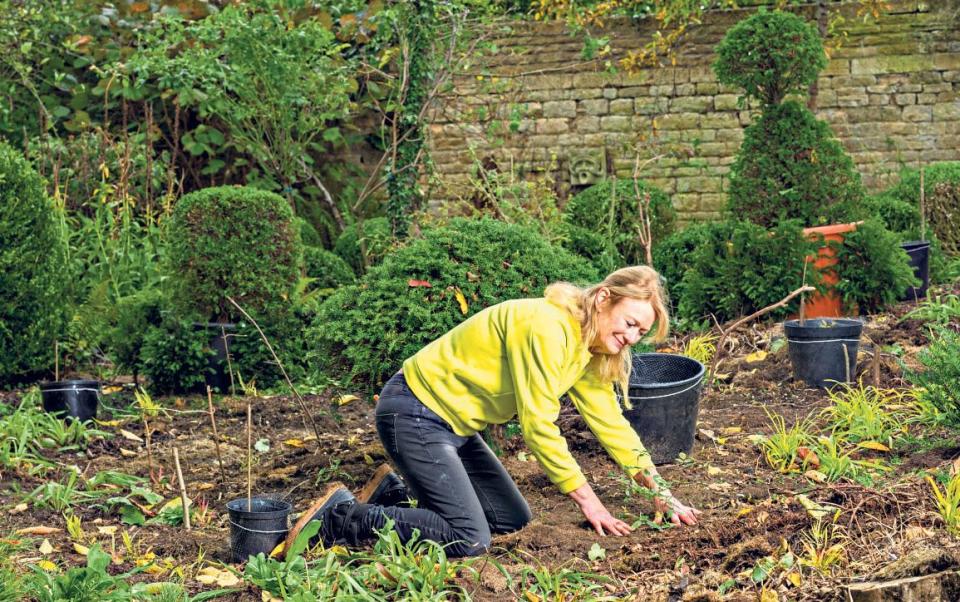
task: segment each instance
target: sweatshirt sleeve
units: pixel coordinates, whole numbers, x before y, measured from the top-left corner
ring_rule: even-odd
[[[565,494],[571,492],[585,483],[586,479],[569,451],[566,440],[562,436],[556,423],[560,410],[558,384],[561,380],[568,351],[568,345],[572,344],[562,326],[533,328],[523,325],[508,337],[506,343],[506,353],[515,391],[518,421],[525,441],[551,481]]]
[[[569,391],[569,395],[575,406],[593,433],[612,458],[632,477],[639,472],[654,466],[650,456],[637,434],[623,414],[616,397],[612,384],[602,384],[591,364],[582,377]]]

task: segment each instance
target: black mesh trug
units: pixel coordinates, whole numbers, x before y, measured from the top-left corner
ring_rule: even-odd
[[[674,386],[702,376],[704,369],[703,365],[693,359],[680,355],[655,353],[647,354],[634,354],[630,383],[631,388],[646,388],[651,386],[664,387]]]

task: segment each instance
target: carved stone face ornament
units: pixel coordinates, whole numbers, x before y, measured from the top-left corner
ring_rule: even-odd
[[[570,185],[576,186],[592,185],[604,179],[606,175],[606,156],[605,149],[591,149],[583,151],[572,151],[570,154],[569,166],[570,176]]]

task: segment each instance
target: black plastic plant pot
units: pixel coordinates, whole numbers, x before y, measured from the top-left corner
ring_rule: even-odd
[[[929,286],[929,257],[930,243],[927,241],[910,241],[905,242],[900,245],[907,253],[909,257],[909,264],[913,270],[914,274],[921,283],[920,287],[909,287],[901,297],[901,300],[905,301],[916,300],[925,297]]]
[[[71,418],[82,422],[96,418],[98,409],[100,390],[100,383],[95,380],[66,380],[62,381],[43,383],[40,386],[43,410],[63,418]]]
[[[633,409],[625,409],[624,415],[637,433],[656,464],[673,462],[681,453],[690,454],[693,446],[705,368],[700,362],[681,355],[658,353],[635,353],[632,358],[633,362],[628,396]]]
[[[249,511],[247,498],[232,500],[227,505],[231,527],[231,543],[232,559],[234,563],[244,562],[250,557],[263,552],[267,557],[286,538],[288,531],[288,517],[292,508],[291,504],[285,501],[264,497],[254,497],[249,500]]]
[[[204,373],[205,380],[204,384],[221,393],[229,393],[231,382],[227,355],[230,350],[229,340],[231,335],[236,331],[236,325],[232,323],[195,323],[194,328],[207,332],[210,337],[209,345],[213,352],[208,361],[207,369]]]
[[[838,383],[851,382],[856,378],[857,352],[863,324],[860,320],[839,318],[806,319],[802,327],[797,319],[784,322],[784,328],[795,376],[809,385],[820,388],[830,388]]]

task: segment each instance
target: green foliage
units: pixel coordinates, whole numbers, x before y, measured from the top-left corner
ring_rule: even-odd
[[[929,297],[920,302],[916,308],[904,315],[901,319],[915,319],[933,323],[940,327],[945,327],[952,323],[960,323],[960,296],[952,294]]]
[[[942,328],[935,331],[929,346],[922,350],[917,358],[923,368],[908,372],[908,377],[914,384],[923,388],[922,396],[945,414],[947,422],[953,426],[960,426],[960,334],[948,328]]]
[[[292,210],[284,199],[272,193],[245,187],[215,187],[193,192],[180,199],[174,211],[169,231],[171,272],[175,274],[173,302],[180,315],[223,321],[239,318],[240,314],[226,298],[231,297],[247,311],[254,314],[265,310],[276,313],[288,304],[287,299],[300,274],[302,262],[302,251],[299,232],[294,226]]]
[[[34,575],[31,585],[31,592],[38,602],[125,602],[131,599],[130,586],[126,580],[131,575],[144,571],[145,566],[123,574],[111,575],[107,570],[111,563],[111,556],[101,549],[99,544],[94,544],[87,553],[87,566],[72,568],[62,574],[53,574],[33,566]]]
[[[920,220],[920,215],[918,206],[902,199],[890,191],[886,191],[873,195],[869,195],[864,198],[860,207],[862,211],[857,217],[863,219],[873,216],[880,220],[886,228],[892,232],[903,234],[914,233],[914,237],[918,239]],[[908,239],[904,235],[903,240]]]
[[[63,335],[69,302],[64,296],[69,275],[64,273],[65,251],[64,239],[56,220],[57,213],[45,194],[40,177],[23,157],[6,143],[0,141],[0,386],[28,378],[53,367],[54,341]]]
[[[158,327],[163,323],[162,312],[170,303],[161,290],[146,290],[117,300],[115,312],[116,319],[106,334],[105,342],[110,356],[118,368],[138,375],[141,371],[141,352],[147,333],[151,327]]]
[[[592,263],[599,273],[607,274],[624,265],[619,252],[609,239],[602,234],[580,226],[566,223],[563,229],[564,234],[563,247],[576,254],[587,259]]]
[[[615,193],[612,180],[606,180],[590,187],[571,198],[563,210],[568,224],[577,227],[568,231],[570,238],[569,248],[593,253],[585,256],[603,266],[608,252],[605,245],[598,247],[597,235],[614,246],[617,252],[618,266],[646,264],[645,251],[639,240],[640,224],[638,207],[646,195],[650,194],[650,219],[652,239],[655,245],[672,233],[675,227],[676,213],[668,196],[656,187],[641,181],[635,188],[633,179],[617,179]],[[590,235],[580,238],[586,230]]]
[[[356,278],[352,269],[340,256],[333,252],[325,249],[313,247],[306,247],[304,251],[304,259],[306,276],[314,280],[308,285],[311,290],[321,290],[335,289],[341,286],[354,283]]]
[[[826,122],[817,119],[806,107],[795,101],[788,101],[781,104],[766,107],[762,115],[745,130],[742,144],[731,170],[728,208],[733,215],[770,227],[785,219],[800,219],[805,226],[818,225],[834,221],[837,215],[856,205],[864,195],[859,174]]]
[[[941,242],[944,252],[950,255],[960,254],[960,220],[956,219],[960,211],[960,162],[940,162],[924,167],[924,199],[928,221],[927,225]],[[919,207],[920,187],[920,175],[918,169],[905,169],[901,174],[901,181],[888,192],[896,198]]]
[[[708,241],[719,235],[721,231],[727,232],[728,226],[723,222],[699,222],[688,226],[670,235],[657,243],[653,249],[654,266],[663,278],[674,309],[679,301],[679,293],[682,280],[688,266],[688,258],[700,245],[702,241]]]
[[[366,268],[377,264],[390,249],[393,243],[393,239],[389,219],[385,217],[376,217],[354,223],[346,227],[337,239],[334,245],[334,252],[346,261],[357,275],[362,275]]]
[[[665,254],[659,255],[665,273],[674,279],[681,273],[680,281],[669,284],[671,297],[677,301],[678,318],[696,321],[710,315],[722,322],[747,314],[778,301],[802,284],[804,259],[815,251],[816,245],[805,238],[799,223],[787,220],[771,231],[750,222],[729,220],[700,225],[693,231],[668,244]],[[784,316],[796,310],[796,302],[773,312],[772,316]],[[816,274],[807,272],[807,283],[816,285]],[[684,250],[689,245],[693,248],[684,255]]]
[[[827,64],[827,58],[816,27],[795,14],[778,11],[769,12],[761,8],[757,13],[739,22],[728,30],[717,49],[717,59],[713,66],[720,83],[744,88],[747,95],[760,101],[767,106],[779,104],[787,94],[794,92],[805,92],[806,87],[815,82],[818,74]]]
[[[919,286],[919,282],[915,277],[906,252],[900,247],[898,238],[883,226],[879,220],[871,219],[858,226],[856,230],[845,235],[836,252],[837,260],[836,272],[840,279],[836,287],[847,307],[858,307],[863,313],[873,313],[895,303],[909,286]]]
[[[598,274],[586,261],[545,241],[541,236],[525,228],[488,219],[473,220],[454,219],[448,225],[424,231],[423,238],[415,240],[385,257],[382,264],[371,269],[358,286],[341,288],[324,302],[305,338],[315,346],[308,359],[323,368],[346,368],[350,375],[372,385],[399,367],[402,361],[470,315],[486,307],[509,299],[539,296],[547,284],[559,280],[584,283],[598,280]],[[468,310],[463,312],[457,299],[459,290]]]
[[[167,314],[163,316],[162,325],[149,327],[143,337],[143,343],[140,353],[140,365],[144,374],[150,381],[152,390],[159,392],[185,392],[198,389],[204,382],[204,377],[212,351],[209,347],[210,335],[205,329],[194,328],[191,322]]]

